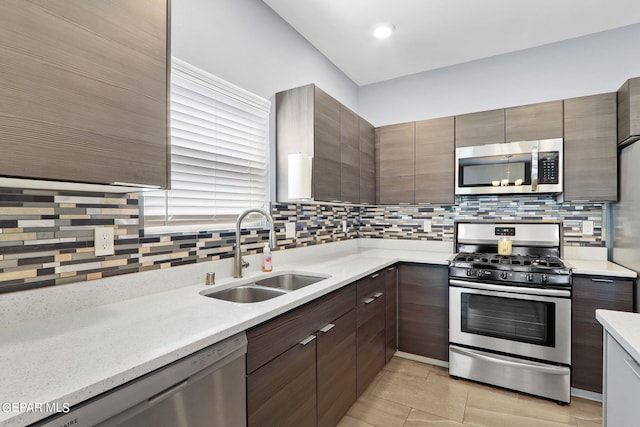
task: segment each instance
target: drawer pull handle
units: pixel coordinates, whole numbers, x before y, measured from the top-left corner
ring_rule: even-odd
[[[378,273],[377,273],[370,276],[371,279],[375,279],[380,276],[379,275]]]
[[[391,267],[387,268],[387,271],[393,271],[397,268],[395,267]]]
[[[613,283],[613,280],[609,279],[592,278],[591,281],[594,282],[609,283]]]
[[[327,325],[320,329],[321,332],[326,333],[328,332],[335,327],[335,324],[328,323]]]
[[[316,339],[316,336],[314,335],[312,335],[308,337],[299,343],[301,344],[299,345],[305,346],[311,342]]]
[[[375,299],[376,298],[370,297],[363,301],[365,303],[363,304],[368,304],[372,303]]]
[[[374,293],[373,297],[376,298],[376,299],[381,297],[382,295],[383,297],[383,293],[381,292],[379,292],[375,294]]]

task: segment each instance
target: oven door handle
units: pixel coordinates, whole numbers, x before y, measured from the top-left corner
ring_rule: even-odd
[[[572,293],[568,290],[555,289],[535,288],[499,285],[488,283],[450,279],[448,284],[460,287],[482,290],[507,292],[512,293],[543,296],[562,297],[570,297]]]
[[[533,362],[519,362],[506,359],[497,355],[489,355],[485,353],[459,347],[455,346],[450,346],[450,351],[468,357],[502,365],[544,373],[554,375],[568,375],[570,371],[569,367],[544,365]]]

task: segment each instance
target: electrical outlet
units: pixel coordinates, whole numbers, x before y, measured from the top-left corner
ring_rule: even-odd
[[[583,235],[588,236],[592,236],[594,233],[594,222],[590,220],[584,220],[586,221],[582,221],[582,231]]]
[[[288,239],[295,239],[296,235],[296,223],[294,222],[289,222],[285,223],[285,238]]]
[[[423,231],[426,232],[431,232],[432,230],[432,222],[430,219],[427,219],[423,220]]]
[[[94,242],[95,256],[112,255],[114,254],[114,227],[96,227],[94,230]]]
[[[347,226],[347,222],[348,221],[344,220],[342,222],[342,231],[343,233],[347,233],[348,229]]]

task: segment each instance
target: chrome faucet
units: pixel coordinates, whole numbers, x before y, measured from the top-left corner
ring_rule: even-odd
[[[273,217],[265,210],[253,208],[245,211],[239,215],[236,221],[236,232],[235,230],[236,237],[234,261],[234,271],[233,278],[242,278],[242,267],[249,267],[249,263],[243,260],[241,254],[241,246],[240,242],[241,234],[241,224],[244,218],[249,214],[254,213],[258,213],[262,215],[267,219],[268,225],[270,227],[269,236],[269,245],[271,249],[275,249],[276,245],[276,238]]]

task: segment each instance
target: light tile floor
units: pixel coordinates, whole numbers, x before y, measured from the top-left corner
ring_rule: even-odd
[[[549,401],[464,380],[456,380],[449,377],[447,369],[402,358],[396,356],[384,369],[341,421],[338,427],[407,427],[430,426],[444,427],[465,426],[509,427],[562,427],[566,426],[589,427],[602,426],[602,408],[600,403],[573,397],[570,405],[562,406]]]

